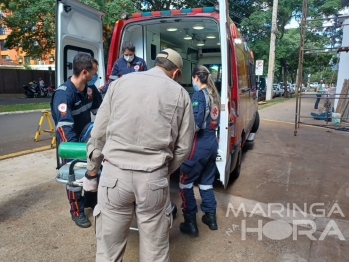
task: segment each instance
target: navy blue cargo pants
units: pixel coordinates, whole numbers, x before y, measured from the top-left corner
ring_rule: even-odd
[[[215,199],[212,185],[214,181],[216,172],[216,159],[218,146],[217,142],[211,143],[207,141],[194,141],[192,152],[187,160],[180,166],[180,180],[179,184],[182,201],[182,208],[184,212],[190,215],[194,215],[198,212],[193,187],[194,182],[198,181],[199,191],[202,199],[201,208],[202,212],[213,212],[216,208],[216,201]]]

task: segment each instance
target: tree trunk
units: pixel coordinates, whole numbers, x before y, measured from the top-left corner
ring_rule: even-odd
[[[284,71],[284,98],[287,98],[288,96],[287,81],[287,67],[285,66],[283,67]]]

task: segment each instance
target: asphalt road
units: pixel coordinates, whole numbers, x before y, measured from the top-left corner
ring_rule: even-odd
[[[35,148],[50,145],[51,141],[51,137],[49,133],[44,133],[39,136],[39,141],[34,143],[34,137],[37,130],[40,117],[43,114],[40,112],[34,112],[32,113],[13,114],[5,115],[0,115],[0,156],[21,151]],[[48,125],[45,119],[44,126],[43,124],[44,129],[48,129]]]

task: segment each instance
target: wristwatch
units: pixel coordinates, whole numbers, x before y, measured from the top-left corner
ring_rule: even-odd
[[[91,180],[97,178],[97,174],[96,176],[90,176],[88,173],[88,171],[85,172],[85,177],[89,180]]]

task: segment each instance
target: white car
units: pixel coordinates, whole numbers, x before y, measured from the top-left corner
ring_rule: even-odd
[[[281,88],[279,84],[273,84],[273,93],[274,91],[273,97],[279,97],[283,96],[284,92],[284,89]]]
[[[314,82],[310,84],[310,88],[311,88],[315,89],[318,85],[318,82]]]

